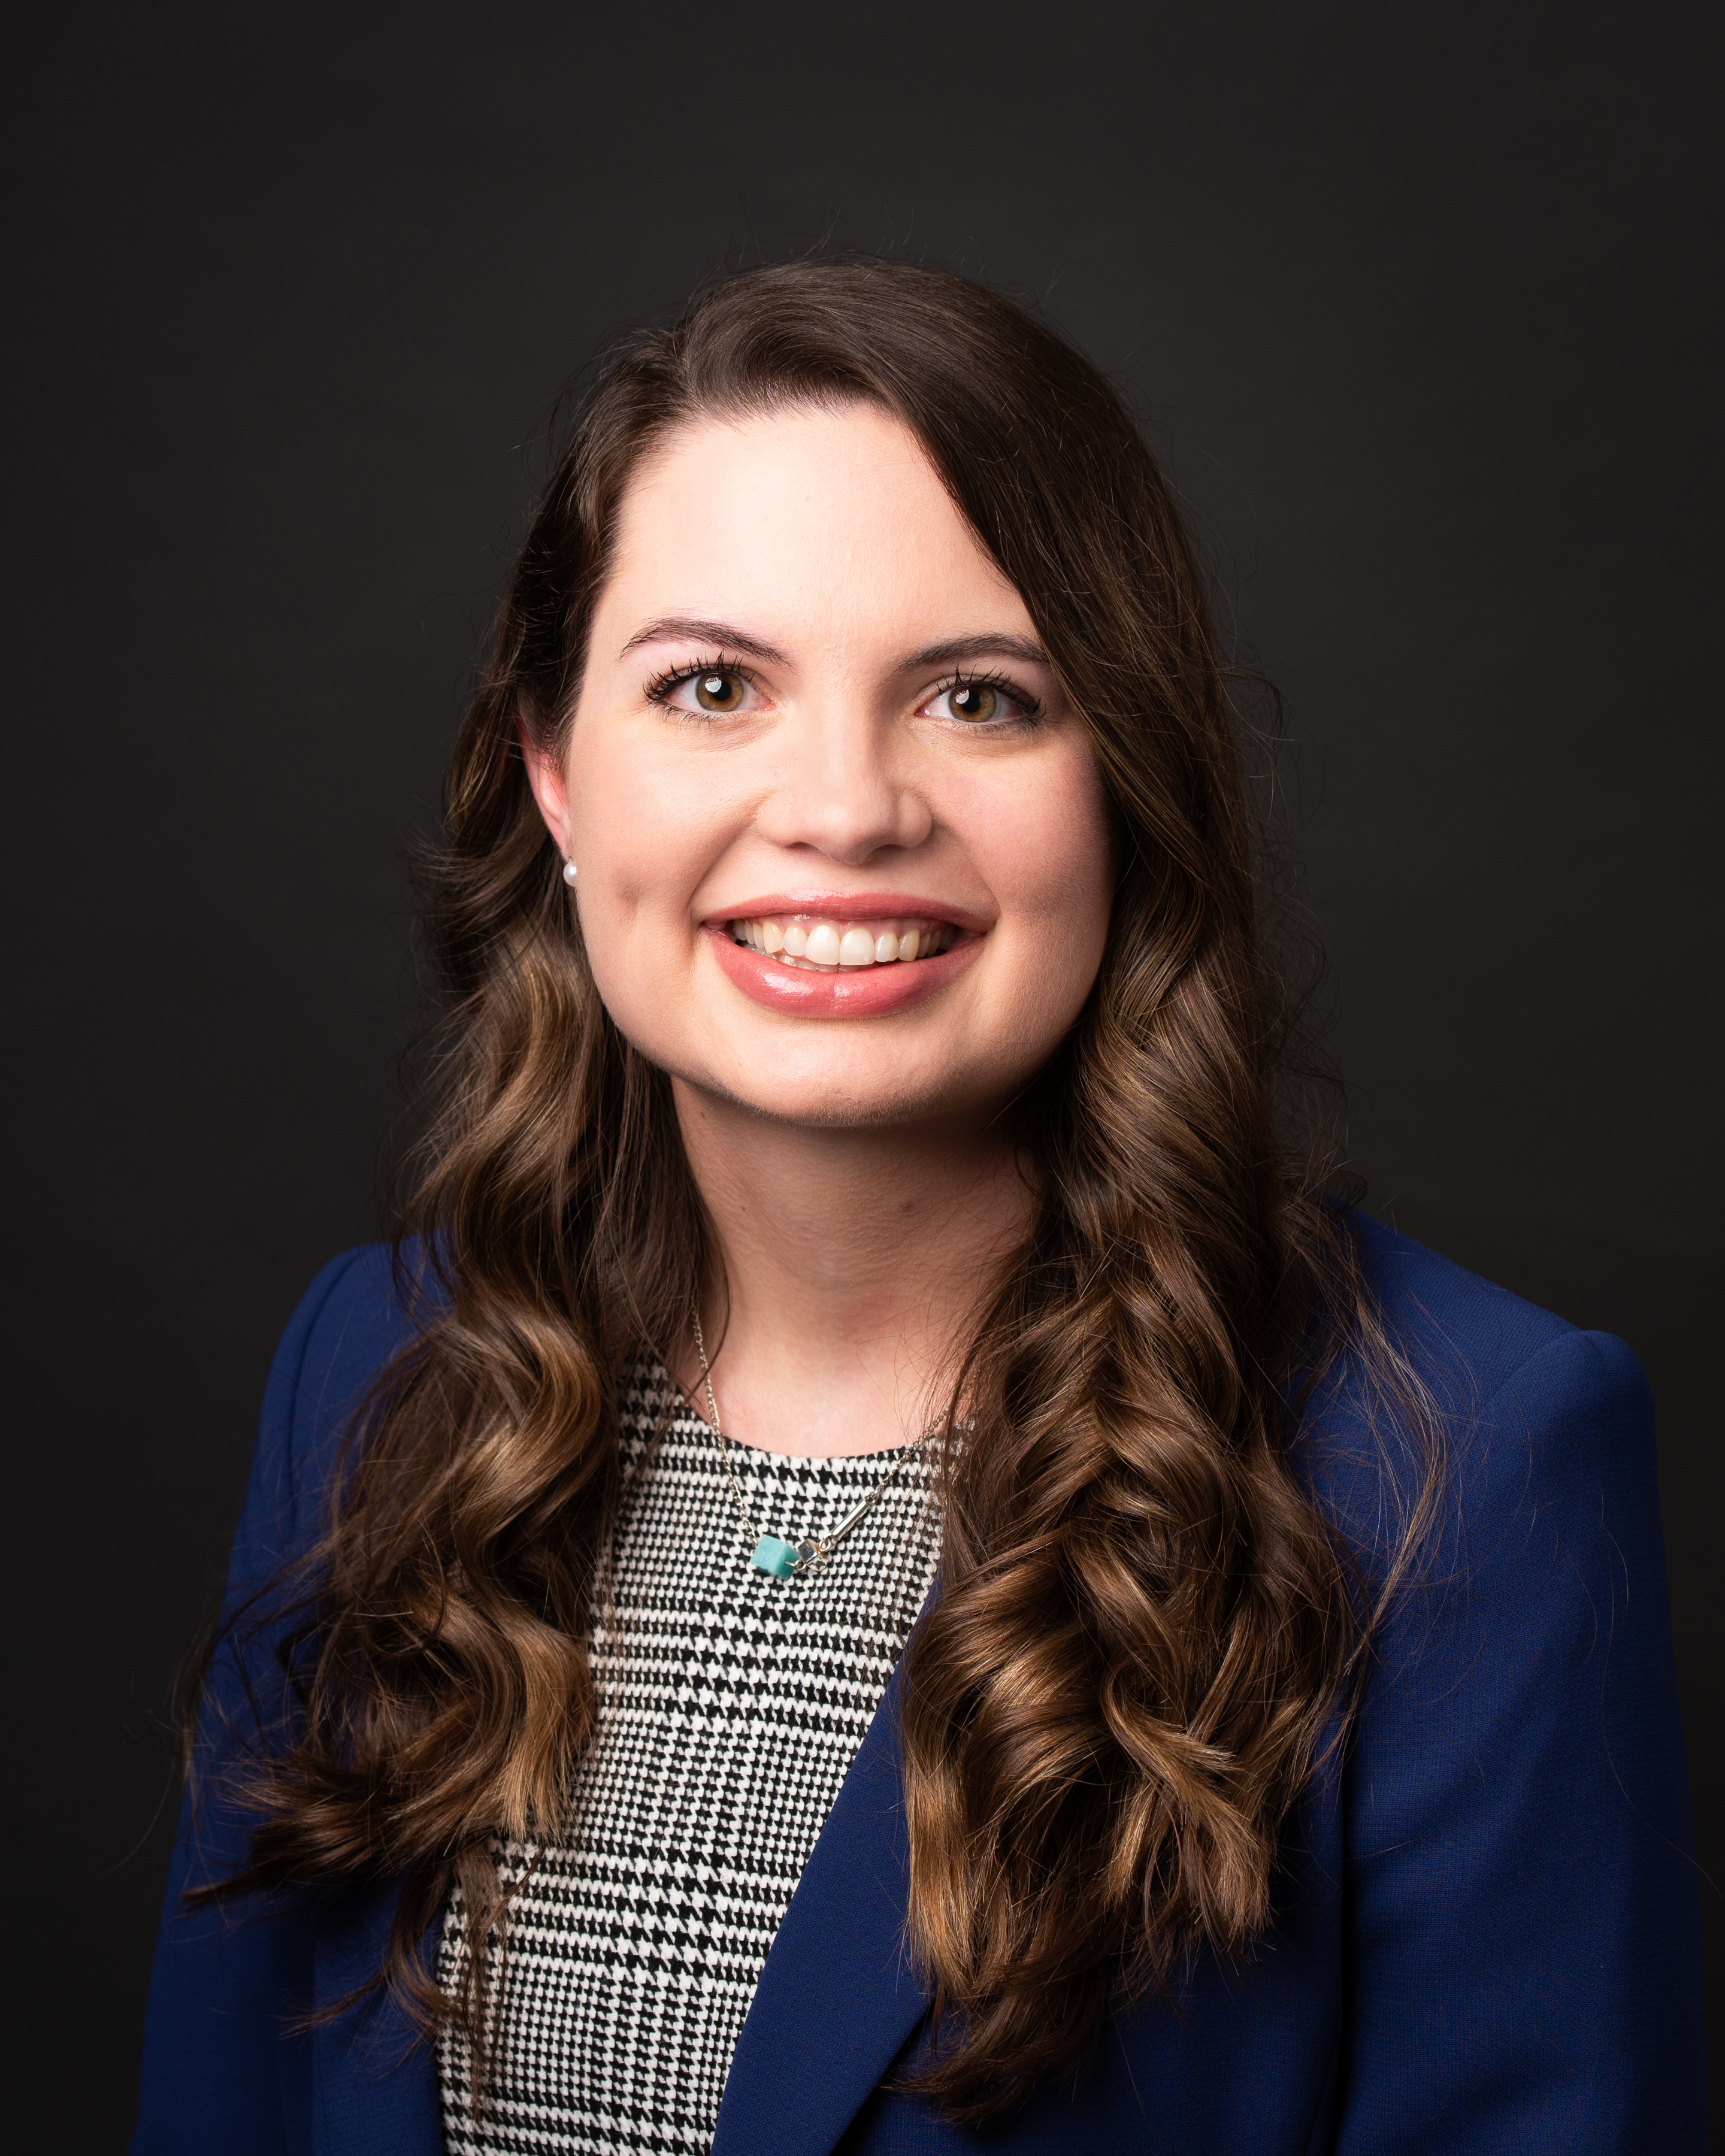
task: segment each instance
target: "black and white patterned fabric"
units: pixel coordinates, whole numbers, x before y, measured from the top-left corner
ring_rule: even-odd
[[[635,1473],[619,1524],[611,1615],[595,1620],[593,1649],[602,1698],[598,1735],[576,1774],[563,1839],[550,1847],[501,1841],[495,1850],[506,1884],[521,1881],[509,1919],[492,2082],[474,2119],[466,2041],[450,2034],[439,2046],[444,2142],[452,2156],[539,2156],[539,2152],[706,2151],[735,2044],[778,1924],[932,1584],[940,1546],[927,1457],[916,1456],[820,1573],[776,1581],[748,1565],[751,1543],[716,1455],[711,1433],[657,1370],[643,1369],[629,1393],[624,1419],[624,1465]],[[829,1460],[793,1458],[733,1445],[730,1459],[757,1526],[791,1539],[836,1525],[891,1469],[894,1454]],[[450,1988],[467,1952],[458,1889],[446,1913],[439,1956],[439,1982]]]

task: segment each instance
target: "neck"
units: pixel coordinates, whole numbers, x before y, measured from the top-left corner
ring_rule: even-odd
[[[915,1438],[944,1404],[943,1390],[987,1289],[1027,1230],[1034,1200],[1009,1141],[971,1121],[869,1129],[811,1128],[774,1122],[737,1104],[673,1081],[685,1153],[717,1240],[724,1281],[709,1281],[701,1314],[722,1427],[740,1443],[807,1456],[836,1456],[881,1450]],[[706,1412],[706,1399],[692,1337],[677,1378]]]

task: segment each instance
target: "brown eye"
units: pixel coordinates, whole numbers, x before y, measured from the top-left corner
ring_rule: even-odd
[[[715,670],[696,676],[692,683],[696,702],[704,710],[717,713],[727,713],[738,708],[743,698],[743,685],[737,676]]]
[[[987,722],[997,716],[1002,700],[999,693],[993,687],[983,683],[969,683],[958,685],[948,692],[950,709],[954,716],[971,722]]]

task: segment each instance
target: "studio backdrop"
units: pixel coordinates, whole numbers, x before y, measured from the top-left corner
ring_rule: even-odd
[[[1328,1048],[1351,1088],[1351,1152],[1377,1210],[1445,1253],[1581,1323],[1626,1336],[1652,1377],[1707,1916],[1720,1969],[1719,1263],[1717,311],[1704,206],[1716,189],[1710,38],[1698,8],[1538,5],[829,4],[812,10],[364,4],[348,8],[60,10],[38,23],[10,137],[23,241],[9,416],[24,470],[9,516],[11,958],[18,980],[11,1399],[14,1905],[25,1973],[27,2145],[107,2151],[127,2132],[152,1934],[177,1790],[167,1715],[174,1674],[219,1579],[273,1337],[320,1262],[384,1230],[399,1057],[425,1016],[405,857],[435,829],[439,773],[566,391],[619,328],[670,314],[716,269],[839,243],[950,265],[1029,300],[1122,385],[1197,523],[1233,649],[1285,699],[1277,783],[1301,916],[1329,952]]]

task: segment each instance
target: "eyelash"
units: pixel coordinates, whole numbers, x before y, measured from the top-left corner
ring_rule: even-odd
[[[923,701],[928,701],[963,688],[994,688],[1019,707],[1017,719],[965,722],[973,732],[984,732],[1015,725],[1030,726],[1040,721],[1043,714],[1040,701],[1004,674],[997,672],[970,673],[960,669],[937,685]]]
[[[759,686],[747,667],[721,655],[672,669],[654,678],[646,687],[647,700],[668,709],[670,693],[687,682],[713,673],[732,675],[754,687]],[[685,711],[677,706],[678,717],[700,718],[709,715]]]
[[[1042,719],[1042,707],[1039,700],[1004,675],[997,672],[972,673],[958,669],[932,687],[920,702],[927,703],[961,689],[983,687],[997,690],[1019,707],[1018,718],[962,723],[978,733],[1015,726],[1032,726]],[[752,687],[759,687],[749,669],[721,655],[678,666],[655,676],[646,686],[647,700],[685,718],[700,718],[704,716],[670,704],[673,692],[691,680],[714,673],[732,675]]]

